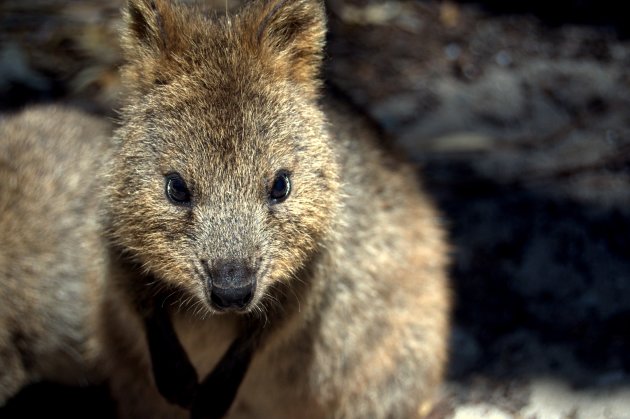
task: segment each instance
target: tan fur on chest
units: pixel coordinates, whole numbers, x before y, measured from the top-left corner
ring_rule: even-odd
[[[192,363],[195,367],[200,378],[203,379],[214,367],[236,337],[237,328],[236,319],[231,315],[224,315],[208,318],[202,321],[198,318],[193,318],[189,313],[175,313],[173,317],[173,321],[176,332]]]

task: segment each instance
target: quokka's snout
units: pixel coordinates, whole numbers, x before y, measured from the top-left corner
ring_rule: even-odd
[[[232,310],[237,311],[246,310],[252,301],[256,290],[257,281],[256,276],[256,270],[245,260],[237,260],[220,260],[210,264],[207,260],[202,262],[206,276],[204,285],[209,304],[218,311],[228,311]]]

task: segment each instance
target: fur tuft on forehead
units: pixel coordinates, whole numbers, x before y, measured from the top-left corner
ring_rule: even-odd
[[[241,62],[242,57],[247,55],[264,71],[292,82],[299,86],[309,97],[316,97],[320,84],[318,80],[325,40],[326,20],[323,4],[320,0],[267,0],[251,2],[235,17],[222,17],[212,20],[192,7],[163,0],[129,0],[125,12],[125,28],[121,39],[128,64],[125,74],[128,83],[143,92],[156,85],[166,84],[185,69],[186,65],[194,65],[216,59],[226,59],[232,63]],[[235,55],[229,58],[226,54]]]

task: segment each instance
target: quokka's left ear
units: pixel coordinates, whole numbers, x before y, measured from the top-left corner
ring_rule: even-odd
[[[186,27],[186,18],[182,7],[167,0],[127,0],[126,5],[123,10],[124,24],[121,35],[121,43],[127,64],[126,78],[133,81],[134,86],[142,91],[155,85],[165,83],[169,81],[168,66],[163,64],[172,54],[177,53],[182,47],[182,38],[181,33]]]
[[[161,54],[165,54],[177,33],[174,12],[168,2],[164,0],[127,0],[126,6],[123,10],[124,21],[125,25],[122,35],[124,49],[128,59],[138,59],[155,58]]]
[[[318,85],[317,81],[322,59],[325,40],[326,26],[326,17],[323,2],[319,0],[262,0],[262,2],[253,4],[243,14],[243,30],[265,59],[272,60],[272,65],[279,70],[283,70],[288,77],[301,84],[314,92]]]

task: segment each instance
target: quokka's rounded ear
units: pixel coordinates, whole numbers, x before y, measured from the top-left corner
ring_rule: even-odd
[[[314,85],[318,75],[322,59],[326,30],[326,16],[322,0],[262,0],[261,3],[253,4],[246,14],[244,31],[255,38],[251,40],[260,48],[270,54],[270,58],[274,60],[277,67],[285,67],[288,71],[288,76],[301,83]]]
[[[122,32],[122,44],[127,58],[132,60],[155,57],[166,53],[176,34],[174,27],[174,13],[166,0],[127,0],[123,13],[125,26]]]

